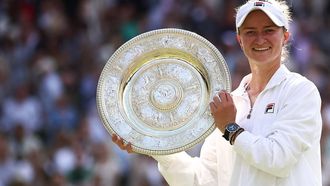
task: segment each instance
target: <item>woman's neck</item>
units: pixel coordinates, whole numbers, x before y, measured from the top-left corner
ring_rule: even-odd
[[[269,65],[262,65],[258,66],[254,65],[255,66],[251,65],[251,71],[252,75],[251,80],[249,84],[249,88],[250,90],[254,90],[256,92],[261,92],[266,86],[274,74],[278,69],[280,66],[280,64],[276,64],[272,65],[271,64]]]
[[[248,93],[252,104],[254,104],[255,101],[258,95],[263,91],[270,80],[274,74],[278,69],[280,66],[280,64],[276,65],[268,65],[258,66],[251,66],[251,70],[252,76],[250,81],[246,88],[246,89]]]

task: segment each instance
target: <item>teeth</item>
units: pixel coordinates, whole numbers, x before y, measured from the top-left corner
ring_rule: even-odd
[[[268,48],[254,48],[255,50],[260,51],[268,50],[270,48],[266,47]]]

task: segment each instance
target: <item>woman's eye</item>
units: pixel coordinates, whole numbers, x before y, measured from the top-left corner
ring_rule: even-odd
[[[246,35],[251,36],[255,34],[255,31],[246,31]]]
[[[274,29],[267,29],[266,28],[265,33],[268,33],[269,34],[274,32]]]

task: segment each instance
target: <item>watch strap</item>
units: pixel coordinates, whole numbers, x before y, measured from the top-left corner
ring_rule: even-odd
[[[225,127],[225,132],[224,132],[223,136],[228,142],[229,140],[229,132]]]
[[[231,142],[231,139],[234,134],[241,129],[243,129],[236,123],[229,123],[228,125],[227,123],[223,136],[227,141]],[[231,125],[237,125],[238,127],[235,131],[231,131],[231,133],[228,129],[228,127]]]
[[[229,141],[231,145],[233,145],[235,141],[237,136],[244,131],[244,128],[239,128],[236,132],[232,134]]]

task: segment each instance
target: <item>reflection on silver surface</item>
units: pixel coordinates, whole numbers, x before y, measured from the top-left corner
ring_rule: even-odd
[[[185,150],[202,141],[215,129],[208,105],[214,94],[220,90],[230,91],[231,84],[230,75],[226,63],[219,51],[209,41],[194,33],[179,29],[160,29],[142,34],[125,43],[113,54],[104,67],[99,80],[97,91],[97,104],[99,113],[104,125],[110,134],[114,133],[131,143],[134,151],[142,154],[157,155],[169,154]]]

